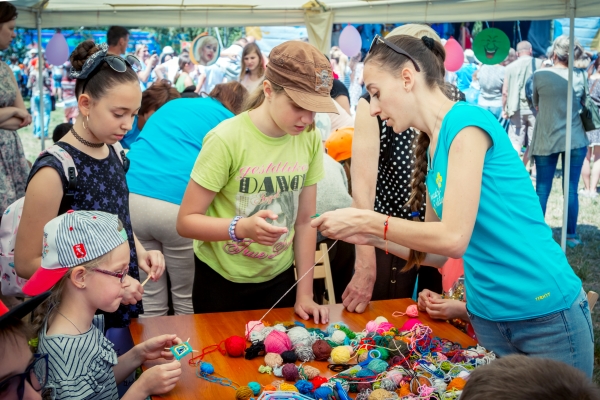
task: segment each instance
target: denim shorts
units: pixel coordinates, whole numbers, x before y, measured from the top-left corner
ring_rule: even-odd
[[[593,373],[594,357],[594,338],[592,321],[586,294],[583,289],[569,309],[536,318],[526,320],[502,322],[496,322],[484,319],[467,312],[479,342],[485,348],[493,351],[500,357],[512,354],[520,354],[557,360],[582,370],[591,378]]]

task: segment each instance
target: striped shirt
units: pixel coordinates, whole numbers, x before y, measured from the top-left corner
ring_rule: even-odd
[[[104,315],[96,315],[89,330],[81,335],[70,335],[62,334],[47,336],[47,320],[39,336],[39,352],[48,354],[48,381],[44,393],[44,398],[49,398],[53,400],[119,400],[115,378],[112,367],[117,364],[117,355],[113,348],[113,344],[103,335],[104,323]]]

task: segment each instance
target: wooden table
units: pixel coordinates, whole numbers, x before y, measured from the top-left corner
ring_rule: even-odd
[[[176,333],[183,341],[190,337],[190,343],[196,351],[234,335],[244,336],[245,322],[260,319],[266,310],[254,310],[251,311],[144,318],[131,321],[130,329],[135,345],[159,334]],[[397,311],[405,312],[408,306],[415,303],[410,299],[396,299],[398,300],[372,301],[364,313],[360,314],[347,312],[341,304],[330,306],[330,322],[344,321],[353,331],[362,331],[368,321],[373,320],[378,316],[384,316],[397,327],[401,327],[408,317],[393,317],[392,312]],[[235,399],[235,392],[232,388],[219,385],[196,377],[196,369],[188,365],[189,355],[182,359],[183,375],[174,390],[160,398],[179,400],[202,399]],[[281,379],[273,375],[259,374],[258,367],[264,363],[264,357],[258,357],[252,360],[241,358],[233,358],[216,352],[208,355],[203,359],[215,366],[215,372],[228,378],[241,385],[246,385],[252,381],[265,385]],[[451,325],[443,321],[431,319],[426,313],[420,313],[418,318],[432,329],[433,335],[459,343],[464,347],[476,345],[475,341]],[[291,308],[273,309],[265,319],[268,322],[299,320],[309,327],[319,327],[324,330],[327,325],[316,325],[311,321],[301,321]],[[307,364],[318,368],[326,378],[335,374],[327,369],[327,362],[313,361]]]

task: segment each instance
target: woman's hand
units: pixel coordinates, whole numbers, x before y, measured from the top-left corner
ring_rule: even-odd
[[[427,306],[429,301],[429,299],[433,298],[436,299],[442,299],[442,296],[439,294],[431,291],[427,289],[425,289],[419,293],[418,298],[418,307],[419,311],[426,311]]]
[[[372,212],[365,210],[353,208],[345,208],[325,213],[311,222],[311,226],[318,229],[323,235],[331,239],[339,239],[344,240],[353,236],[365,233],[365,223]],[[357,237],[353,239],[361,242],[365,241],[365,237]]]
[[[266,219],[277,220],[278,215],[269,210],[261,210],[250,217],[240,219],[236,226],[236,236],[240,239],[249,238],[260,244],[270,246],[274,245],[281,236],[289,231],[286,227],[279,227],[272,225],[266,221]]]
[[[161,252],[157,250],[153,250],[147,251],[142,248],[138,248],[138,266],[142,269],[150,276],[152,280],[156,282],[161,277],[165,270],[165,261],[164,256]]]
[[[120,304],[127,305],[133,305],[142,300],[142,296],[144,292],[144,290],[139,281],[128,275],[125,278],[124,290],[123,297]]]
[[[174,357],[170,349],[174,345],[182,343],[182,340],[174,334],[165,334],[163,335],[157,336],[143,342],[135,346],[137,354],[141,363],[150,360],[154,360],[160,358],[164,358],[170,360]]]
[[[304,320],[309,320],[311,313],[314,317],[314,321],[316,324],[323,323],[328,323],[329,319],[329,309],[325,306],[321,306],[314,302],[312,296],[298,296],[294,308],[295,312]]]

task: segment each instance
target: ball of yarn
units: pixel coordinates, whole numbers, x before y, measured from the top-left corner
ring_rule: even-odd
[[[367,368],[364,368],[357,372],[356,377],[361,378],[366,378],[369,380],[373,380],[377,375],[375,372]]]
[[[347,336],[343,331],[339,330],[335,330],[331,336],[331,340],[336,343],[339,344],[343,344],[347,337]]]
[[[387,400],[397,398],[396,394],[380,388],[375,390],[369,395],[368,400]]]
[[[295,383],[295,385],[299,392],[300,393],[306,395],[310,393],[314,388],[313,384],[310,382],[306,380],[301,380]]]
[[[392,380],[388,378],[385,378],[381,380],[380,384],[380,388],[389,391],[395,391],[397,388],[398,387],[396,383]]]
[[[298,367],[294,364],[285,364],[282,369],[282,373],[283,377],[286,381],[294,381],[298,380],[299,376]]]
[[[265,385],[263,389],[265,390],[263,391],[273,392],[277,390],[278,389],[274,386],[270,384],[269,385]]]
[[[412,395],[408,383],[404,383],[400,385],[399,396],[403,398],[404,397]]]
[[[377,328],[379,325],[379,323],[374,321],[369,321],[366,325],[366,331],[369,332],[375,332]]]
[[[320,376],[316,376],[310,380],[313,385],[314,389],[316,389],[320,387],[324,384],[328,382],[328,379],[324,377]]]
[[[307,329],[303,327],[297,326],[290,329],[287,334],[290,339],[293,346],[300,344],[307,346],[311,345],[313,341],[311,336]]]
[[[261,386],[259,383],[255,382],[250,382],[249,381],[248,386],[253,392],[253,393],[255,396],[259,394],[261,390]]]
[[[375,323],[380,324],[384,322],[388,322],[387,318],[386,318],[383,316],[378,316],[374,321]]]
[[[275,353],[267,353],[265,356],[265,365],[272,368],[277,367],[283,365],[283,360],[281,356],[279,354]]]
[[[410,318],[405,322],[401,328],[401,331],[410,331],[414,326],[418,324],[422,324],[423,323],[419,320],[415,318]]]
[[[266,326],[260,321],[250,321],[246,323],[245,330],[245,337],[249,339],[249,335],[254,332],[260,332]]]
[[[295,349],[295,352],[299,360],[303,362],[307,362],[312,360],[316,357],[314,355],[311,347],[302,345],[298,345]]]
[[[264,343],[265,345],[265,350],[269,353],[275,353],[280,354],[284,352],[292,349],[292,344],[289,337],[284,333],[277,330],[273,330],[265,339]]]
[[[429,387],[431,382],[426,377],[422,376],[418,377],[411,380],[410,385],[410,389],[413,394],[419,394],[419,388],[423,386],[428,387]]]
[[[278,390],[290,392],[295,392],[299,393],[298,389],[294,385],[290,384],[283,382],[285,383],[281,383]]]
[[[412,318],[416,318],[419,314],[417,306],[418,305],[412,305],[408,306],[406,311],[406,315]]]
[[[231,336],[225,340],[225,347],[228,355],[232,357],[239,357],[243,356],[245,351],[246,347],[245,339],[239,336]]]
[[[333,395],[333,391],[330,387],[322,386],[315,390],[314,389],[313,395],[316,400],[328,400],[329,396]]]
[[[339,378],[340,377],[336,378],[331,378],[326,386],[329,386],[334,392],[337,390],[336,383],[339,383],[346,392],[348,392],[350,388],[350,386],[349,382],[345,379]]]
[[[302,366],[302,372],[305,378],[309,380],[313,379],[318,376],[321,372],[316,368],[311,366],[305,365],[307,366]]]
[[[449,390],[455,389],[459,390],[463,390],[464,386],[466,385],[466,381],[462,378],[458,377],[453,379],[452,380],[448,385],[446,390],[451,391]]]
[[[205,362],[204,361],[201,365],[200,369],[202,373],[209,374],[213,374],[215,370],[213,365],[209,363]]]
[[[295,352],[296,351],[290,350],[282,353],[281,352],[281,357],[283,361],[284,365],[286,363],[295,363],[297,360],[297,356]]]
[[[335,348],[334,348],[331,353],[331,359],[334,364],[347,364],[351,357],[351,353],[349,347],[347,346],[340,346]]]
[[[359,382],[357,383],[357,387],[356,389],[358,392],[370,390],[372,389],[372,384],[368,382]]]
[[[326,361],[330,356],[332,351],[332,347],[324,340],[317,340],[312,346],[312,350],[317,361]]]
[[[397,356],[401,355],[405,356],[409,354],[409,350],[407,344],[403,341],[399,339],[395,339],[389,343],[388,347],[388,351],[391,356]]]
[[[404,376],[399,370],[392,369],[392,370],[387,373],[386,378],[393,381],[397,387],[399,387],[401,383]]]
[[[335,330],[339,330],[343,328],[348,329],[349,331],[349,329],[348,325],[342,322],[336,322],[334,323],[330,323],[327,328],[326,330],[327,334],[327,336],[331,336]]]
[[[242,386],[236,390],[235,396],[236,400],[248,400],[255,395],[252,389],[247,386]]]
[[[357,361],[360,363],[364,361],[368,358],[369,355],[366,349],[360,349],[357,353]]]
[[[278,366],[273,368],[273,375],[275,375],[277,377],[283,377],[282,371],[283,367],[282,366]]]
[[[381,333],[389,331],[390,329],[394,327],[393,324],[392,324],[388,322],[381,322],[377,327],[377,332]]]
[[[370,390],[366,390],[357,394],[357,395],[355,398],[355,400],[368,400],[368,396],[370,395]]]
[[[380,359],[374,359],[367,364],[367,368],[373,371],[378,374],[379,374],[387,370],[388,366],[387,362],[384,361]]]

